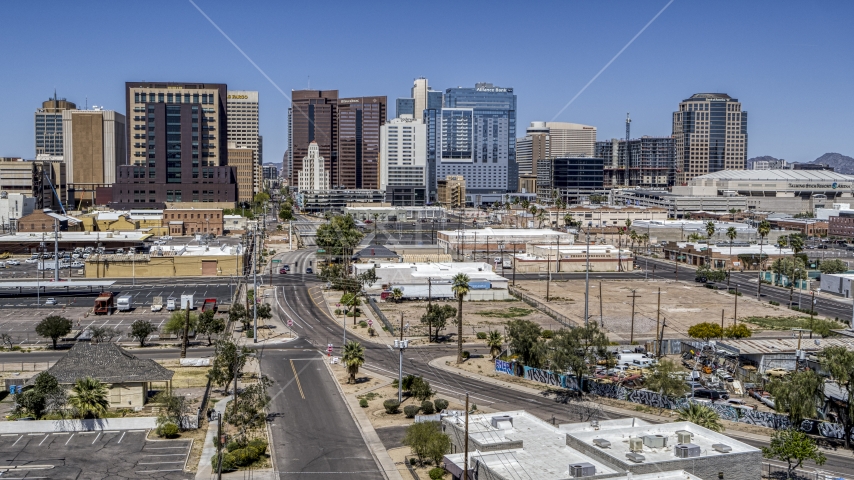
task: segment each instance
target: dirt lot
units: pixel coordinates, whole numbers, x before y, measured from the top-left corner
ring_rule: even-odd
[[[639,341],[651,340],[655,337],[658,289],[661,288],[661,319],[668,321],[664,338],[686,338],[688,327],[701,322],[720,322],[722,309],[724,313],[725,325],[732,324],[736,297],[723,290],[712,290],[692,282],[625,280],[601,281],[602,300],[602,315],[600,316],[599,282],[591,282],[590,288],[589,311],[592,320],[602,321],[612,341],[628,341],[631,333],[632,299],[633,290],[635,294],[634,340]],[[585,282],[576,280],[566,281],[552,281],[550,306],[568,317],[582,321],[584,313],[584,296]],[[738,316],[788,316],[792,311],[765,303],[761,303],[743,294],[738,299]],[[517,286],[538,299],[545,300],[546,283],[541,281],[518,281]]]
[[[557,329],[560,325],[551,318],[521,301],[512,300],[510,301],[473,302],[464,302],[463,307],[464,341],[474,341],[475,332],[484,332],[495,329],[504,333],[503,327],[507,321],[518,318],[536,322],[545,329]],[[399,319],[402,311],[404,318],[404,322],[411,326],[407,332],[407,338],[416,338],[415,343],[426,343],[426,337],[428,332],[427,325],[422,325],[420,320],[427,307],[427,301],[401,301],[400,303],[386,302],[377,302],[388,319]],[[441,333],[445,335],[456,333],[456,327],[453,319],[449,319],[446,327]],[[434,301],[433,304],[445,304],[457,307],[457,301],[448,301],[440,302]]]

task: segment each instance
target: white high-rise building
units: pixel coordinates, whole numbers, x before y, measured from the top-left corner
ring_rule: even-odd
[[[238,147],[246,147],[254,150],[254,159],[256,164],[262,164],[262,151],[259,133],[259,96],[257,91],[227,91],[227,140],[234,143]]]
[[[427,174],[427,126],[416,119],[411,115],[406,114],[391,120],[381,127],[380,174],[380,189],[385,191],[387,186],[426,186]]]
[[[548,128],[549,136],[549,156],[554,157],[589,156],[594,156],[596,139],[596,127],[580,124],[561,122],[546,122],[545,126]]]
[[[309,191],[329,190],[329,174],[325,167],[324,159],[320,154],[318,145],[314,140],[309,144],[308,153],[303,159],[302,168],[298,174],[298,187],[300,192]]]
[[[428,84],[428,80],[425,78],[419,78],[414,80],[414,84],[412,88],[412,97],[414,100],[414,118],[420,121],[423,119],[423,110],[427,108],[427,93],[429,89]]]

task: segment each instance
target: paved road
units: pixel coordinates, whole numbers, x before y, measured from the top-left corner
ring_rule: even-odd
[[[268,412],[277,469],[280,477],[298,479],[336,478],[347,479],[377,479],[383,477],[335,385],[335,381],[324,364],[325,358],[305,340],[299,340],[284,347],[265,348],[260,355],[261,369],[274,383],[269,390],[272,400]]]

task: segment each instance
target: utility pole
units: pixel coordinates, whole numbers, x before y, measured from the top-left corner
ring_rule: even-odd
[[[599,295],[600,317],[600,325],[604,330],[604,322],[603,309],[602,288],[602,283],[600,280],[599,285]]]
[[[408,341],[403,340],[403,312],[401,312],[400,323],[400,336],[399,340],[395,340],[395,346],[399,351],[399,366],[398,389],[398,403],[402,403],[402,383],[403,375],[402,377],[403,354],[404,351],[407,347]]]
[[[59,228],[58,219],[55,219],[54,223],[55,245],[55,249],[54,254],[55,254],[54,277],[54,281],[59,283],[59,277],[61,261],[58,254],[58,250]]]
[[[736,285],[735,290],[734,312],[734,321],[733,325],[737,325],[737,302],[739,294],[738,289],[738,285]]]
[[[183,332],[183,336],[181,350],[180,358],[186,358],[186,354],[187,350],[189,329],[190,319],[190,310],[191,306],[190,302],[187,302],[186,309],[186,313]]]
[[[469,421],[469,394],[466,392],[465,417],[464,450],[464,464],[463,468],[464,472],[464,480],[469,480],[468,469],[468,443]]]
[[[220,412],[218,415],[218,431],[217,435],[218,439],[217,448],[218,455],[217,470],[217,479],[221,480],[222,476],[222,448],[224,443],[224,438],[222,432],[222,415]]]
[[[721,316],[721,335],[720,339],[722,340],[723,331],[724,327],[724,317],[725,311],[726,310],[722,309]]]
[[[551,256],[549,251],[546,258],[547,262],[547,281],[546,298],[546,302],[550,302],[550,289],[551,271],[550,264]]]
[[[632,290],[632,295],[627,297],[633,298],[632,299],[631,324],[630,339],[630,344],[634,343],[633,337],[634,335],[634,330],[635,308],[635,303],[636,299],[641,297],[636,295],[636,290]]]
[[[516,244],[514,239],[513,252],[513,262],[512,281],[512,285],[515,286],[516,272]]]
[[[658,287],[658,306],[655,311],[655,334],[658,335],[659,327],[659,323],[661,320],[661,287]],[[659,344],[658,350],[661,351],[661,347]]]
[[[661,330],[659,338],[657,353],[657,358],[661,358],[662,343],[663,343],[664,328],[666,327],[666,317],[661,327]]]
[[[675,261],[676,265],[675,266],[675,280],[677,281],[679,280],[678,275],[679,256],[680,251],[678,249]]]
[[[813,322],[813,318],[815,305],[815,292],[814,289],[811,293],[810,315],[810,339],[812,339]]]
[[[258,332],[257,327],[257,314],[258,294],[257,273],[258,243],[258,225],[256,222],[255,227],[255,231],[253,240],[254,244],[253,257],[253,262],[252,266],[253,270],[253,343],[257,343]]]
[[[586,259],[585,282],[585,308],[584,310],[585,314],[584,318],[585,322],[585,327],[589,326],[588,325],[589,317],[589,282],[590,260],[590,254],[589,250],[590,240],[589,230],[592,225],[592,222],[588,222],[588,228],[586,234]]]
[[[428,344],[432,338],[432,317],[430,317],[431,310],[432,292],[432,278],[428,276],[428,306],[427,310],[428,314]]]

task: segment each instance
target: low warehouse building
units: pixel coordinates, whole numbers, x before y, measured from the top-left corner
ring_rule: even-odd
[[[218,276],[241,275],[243,270],[243,249],[239,246],[222,246],[216,247],[194,246],[186,246],[170,247],[153,247],[150,254],[132,254],[122,255],[96,254],[87,259],[85,272],[86,278],[117,278],[148,277],[152,278],[171,277]]]
[[[470,262],[466,263],[391,263],[369,264],[353,264],[355,274],[359,274],[374,268],[378,280],[374,284],[364,286],[369,293],[378,294],[385,299],[396,287],[402,291],[405,299],[447,299],[454,298],[452,288],[453,278],[458,274],[463,273],[469,276],[469,291],[463,300],[470,301],[504,300],[510,298],[507,279],[493,272],[491,264],[479,262]]]
[[[588,263],[588,246],[584,244],[567,245],[543,244],[527,244],[524,252],[514,256],[515,270],[520,273],[540,273],[581,272],[586,271]],[[598,245],[590,244],[589,249],[589,259],[590,271],[633,271],[634,256],[629,249],[620,249],[611,245]]]

